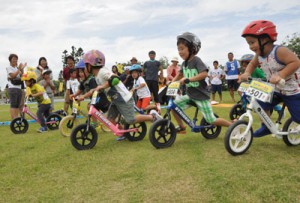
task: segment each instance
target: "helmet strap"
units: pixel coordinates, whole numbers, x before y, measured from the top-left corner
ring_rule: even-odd
[[[264,49],[265,45],[266,45],[271,41],[268,41],[262,44],[262,38],[258,38],[259,46],[261,54],[259,55],[263,57],[264,55]]]

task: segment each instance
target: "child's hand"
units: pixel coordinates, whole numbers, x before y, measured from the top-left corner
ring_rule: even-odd
[[[277,74],[273,74],[270,79],[270,81],[269,79],[270,83],[275,84],[277,84],[282,80],[284,79],[282,78]]]
[[[241,74],[239,79],[238,82],[239,83],[241,83],[243,81],[248,81],[248,79],[250,76],[250,74],[246,72],[242,74]]]
[[[83,101],[84,99],[84,97],[82,95],[78,97],[77,100],[79,101]]]
[[[73,100],[74,96],[74,94],[72,94],[68,97],[72,100]]]

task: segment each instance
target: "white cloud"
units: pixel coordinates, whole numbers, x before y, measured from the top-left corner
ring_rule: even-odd
[[[165,56],[171,58],[177,55],[176,36],[185,31],[190,31],[196,33],[202,41],[202,48],[199,55],[210,66],[213,60],[218,60],[223,64],[227,59],[227,52],[233,51],[237,59],[249,51],[244,39],[239,36],[244,26],[254,19],[268,19],[276,23],[279,35],[279,44],[285,36],[299,31],[300,17],[300,2],[296,0],[291,0],[287,2],[278,0],[254,0],[250,1],[228,0],[197,1],[193,0],[188,1],[172,0],[161,1],[155,0],[130,0],[124,1],[113,0],[108,2],[103,0],[89,0],[85,1],[73,0],[61,1],[57,0],[49,1],[34,0],[30,1],[12,0],[1,2],[0,15],[0,67],[3,69],[8,66],[8,54],[13,53],[19,54],[19,62],[27,61],[30,66],[36,66],[40,56],[45,56],[48,60],[49,66],[53,69],[55,78],[62,67],[61,59],[62,51],[66,49],[70,50],[71,46],[81,47],[85,50],[94,49],[100,49],[105,53],[107,60],[107,65],[110,66],[116,62],[127,62],[132,56],[136,56],[141,62],[148,59],[147,53],[152,49],[156,51],[158,58]],[[0,74],[0,87],[4,89],[6,82],[6,73]]]

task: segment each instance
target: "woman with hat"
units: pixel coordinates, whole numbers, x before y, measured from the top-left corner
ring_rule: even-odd
[[[172,80],[176,75],[180,69],[179,65],[178,67],[178,62],[179,62],[177,57],[173,57],[172,61],[171,59],[172,64],[167,67],[167,82],[172,81]]]

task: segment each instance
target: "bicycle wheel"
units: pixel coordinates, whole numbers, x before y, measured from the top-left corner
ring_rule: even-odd
[[[87,132],[87,124],[80,124],[74,128],[70,136],[70,139],[73,146],[75,148],[78,150],[85,150],[92,149],[96,144],[98,139],[98,135],[97,132],[94,127],[90,126],[89,125],[89,129]]]
[[[26,133],[29,127],[28,121],[27,120],[23,118],[23,119],[20,117],[16,117],[18,118],[13,119],[10,124],[10,128],[13,133],[16,134],[22,134]]]
[[[300,124],[297,123],[291,120],[293,119],[289,118],[285,123],[283,129],[283,131],[289,132],[289,134],[287,135],[283,135],[283,141],[284,141],[286,145],[291,146],[296,146],[300,144]]]
[[[243,114],[246,112],[242,105],[243,104],[238,103],[236,104],[231,108],[229,116],[231,120],[233,120],[237,119]]]
[[[54,130],[59,128],[59,124],[61,120],[61,116],[57,114],[53,113],[54,114],[50,114],[47,118],[46,120],[47,126],[50,130]]]
[[[133,128],[137,128],[138,130],[138,132],[130,132],[124,133],[124,136],[130,141],[138,141],[143,140],[145,136],[147,131],[147,127],[145,122],[140,122],[142,123],[129,124],[125,124],[125,129]]]
[[[175,142],[177,133],[174,125],[171,121],[169,125],[168,126],[169,120],[164,119],[154,122],[152,125],[149,132],[149,139],[152,145],[156,148],[166,148],[172,146],[173,143]]]
[[[69,115],[65,117],[60,121],[59,126],[59,130],[62,136],[69,137],[72,131],[75,127],[79,125],[79,120],[76,118],[75,120],[73,115]]]
[[[238,120],[238,121],[234,123],[228,128],[226,132],[224,141],[226,150],[232,155],[240,155],[244,153],[248,150],[251,145],[253,138],[253,131],[251,127],[250,130],[246,135],[242,137],[241,135],[245,132],[246,128],[247,128],[248,122],[243,120]]]
[[[222,126],[217,126],[210,124],[203,118],[202,117],[200,124],[202,126],[208,126],[203,128],[202,127],[201,132],[202,136],[206,138],[207,139],[214,139],[218,137],[220,133],[222,128],[220,127]],[[214,114],[218,119],[219,116],[215,114]]]

